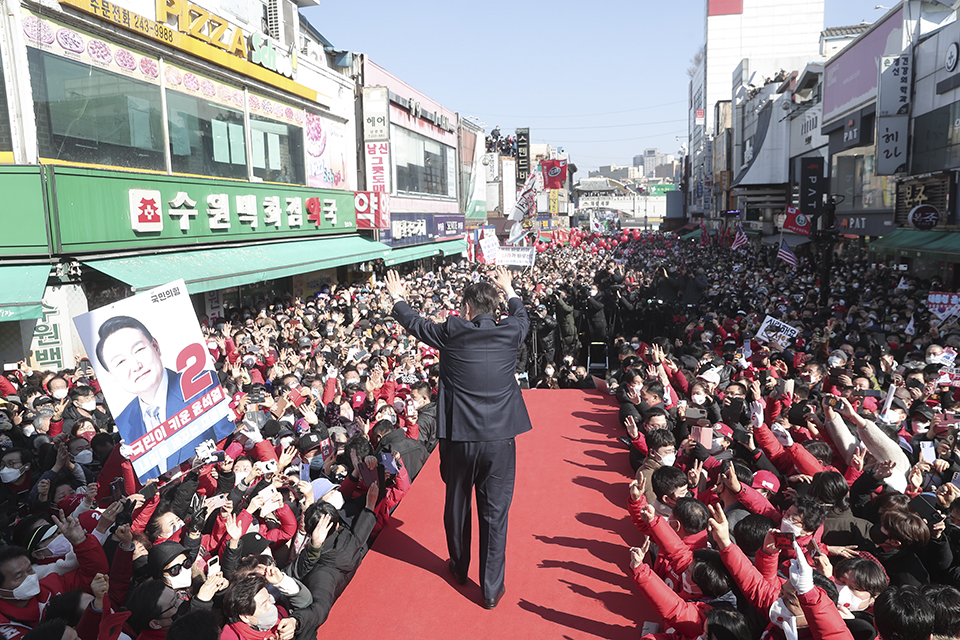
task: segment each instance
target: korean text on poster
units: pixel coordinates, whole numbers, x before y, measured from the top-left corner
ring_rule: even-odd
[[[787,348],[796,338],[799,333],[798,329],[767,315],[756,335],[756,339],[764,342],[775,343],[781,348]]]
[[[76,317],[74,322],[94,369],[136,475],[143,482],[189,461],[194,456],[196,447],[205,440],[220,441],[234,430],[229,400],[221,387],[184,282],[179,280]]]
[[[501,246],[497,254],[496,264],[501,265],[524,266],[524,267],[533,266],[535,262],[536,251],[534,247],[523,247]]]

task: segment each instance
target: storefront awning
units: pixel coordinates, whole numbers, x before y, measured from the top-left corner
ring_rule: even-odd
[[[5,284],[0,289],[0,322],[27,320],[42,318],[42,300],[51,268],[49,264],[43,265],[13,265],[0,267],[0,278]]]
[[[702,230],[698,228],[694,231],[680,237],[679,240],[695,239],[699,239],[701,236],[701,232]],[[716,235],[716,230],[708,230],[708,234],[712,237]]]
[[[898,229],[869,244],[870,250],[875,252],[896,255],[903,257],[924,259],[945,262],[960,263],[960,233],[929,231],[923,231],[911,229]]]
[[[389,246],[356,236],[341,238],[330,238],[201,250],[132,257],[85,261],[86,265],[128,284],[136,291],[147,289],[181,278],[185,280],[190,294],[240,286],[293,275],[386,257],[390,252]]]
[[[421,259],[441,254],[440,243],[434,244],[395,248],[385,258],[385,266],[392,266]]]
[[[467,250],[467,243],[465,239],[459,239],[455,240],[451,240],[438,243],[434,246],[438,247],[444,256],[457,255]]]
[[[782,237],[791,248],[812,242],[810,238],[801,234],[789,233],[783,233]],[[781,238],[781,234],[776,234],[763,237],[761,241],[762,244],[773,245],[779,245]]]

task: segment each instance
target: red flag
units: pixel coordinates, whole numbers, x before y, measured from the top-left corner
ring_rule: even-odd
[[[544,180],[544,189],[561,189],[566,182],[567,176],[567,160],[542,160],[541,163]]]
[[[786,230],[809,237],[811,232],[810,227],[810,220],[800,211],[794,207],[787,206],[785,210],[786,214],[786,219],[783,228]]]

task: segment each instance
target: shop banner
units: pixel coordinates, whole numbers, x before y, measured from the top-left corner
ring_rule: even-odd
[[[305,116],[306,129],[305,134],[305,141],[307,156],[307,185],[316,188],[347,189],[349,184],[347,166],[347,143],[346,126],[342,123],[308,112]]]
[[[222,181],[197,178],[128,174],[70,167],[54,167],[56,208],[61,249],[65,252],[167,246],[324,235],[353,230],[357,226],[353,192],[313,189],[303,187]]]
[[[80,285],[47,286],[42,299],[42,318],[36,321],[21,321],[21,329],[30,331],[29,339],[30,347],[27,362],[30,367],[36,370],[58,370],[76,367],[76,357],[82,353],[83,346],[70,318],[88,312],[87,299]]]
[[[385,192],[367,192],[361,191],[355,193],[355,208],[357,216],[357,229],[388,229],[390,225],[390,210],[389,206],[390,194]]]
[[[463,215],[434,214],[434,240],[445,240],[462,237],[465,232],[465,219]]]
[[[434,213],[414,213],[404,212],[402,213],[391,213],[390,228],[380,232],[380,242],[393,247],[413,246],[433,242],[435,238]]]
[[[770,343],[775,343],[783,349],[787,348],[796,338],[799,333],[799,329],[786,324],[770,316],[766,316],[756,335],[757,340]]]
[[[130,459],[137,477],[143,482],[189,461],[203,441],[217,442],[234,431],[233,414],[218,378],[184,282],[179,280],[79,316],[74,320],[124,444],[124,455]]]
[[[496,265],[504,265],[530,267],[535,265],[536,251],[533,246],[525,247],[504,246],[499,248],[499,250],[496,255]]]
[[[391,178],[392,174],[389,154],[390,142],[369,142],[364,144],[364,151],[367,191],[390,193],[391,189]]]

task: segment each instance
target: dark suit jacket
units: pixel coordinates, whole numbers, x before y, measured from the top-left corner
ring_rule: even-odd
[[[134,398],[120,414],[115,421],[120,434],[125,444],[130,444],[146,434],[146,430],[138,399]],[[191,403],[184,400],[180,385],[180,374],[167,368],[168,383],[165,413],[167,420],[181,411]],[[194,449],[204,440],[210,438],[210,432],[206,431],[187,446],[176,453],[167,458],[167,469],[171,468],[185,462],[195,455]],[[214,439],[218,440],[232,432],[232,423],[224,434],[217,433]],[[164,471],[155,469],[143,477],[155,477]],[[205,389],[190,400],[194,400],[211,390],[212,386]],[[213,372],[213,380],[215,385],[219,380],[215,372]]]
[[[437,402],[437,436],[455,441],[480,442],[510,439],[532,428],[515,376],[517,353],[530,327],[529,319],[520,298],[514,297],[508,301],[509,315],[498,322],[489,314],[478,315],[472,322],[457,316],[448,317],[445,323],[437,324],[422,317],[403,301],[396,302],[392,315],[415,337],[440,351],[440,372]]]

